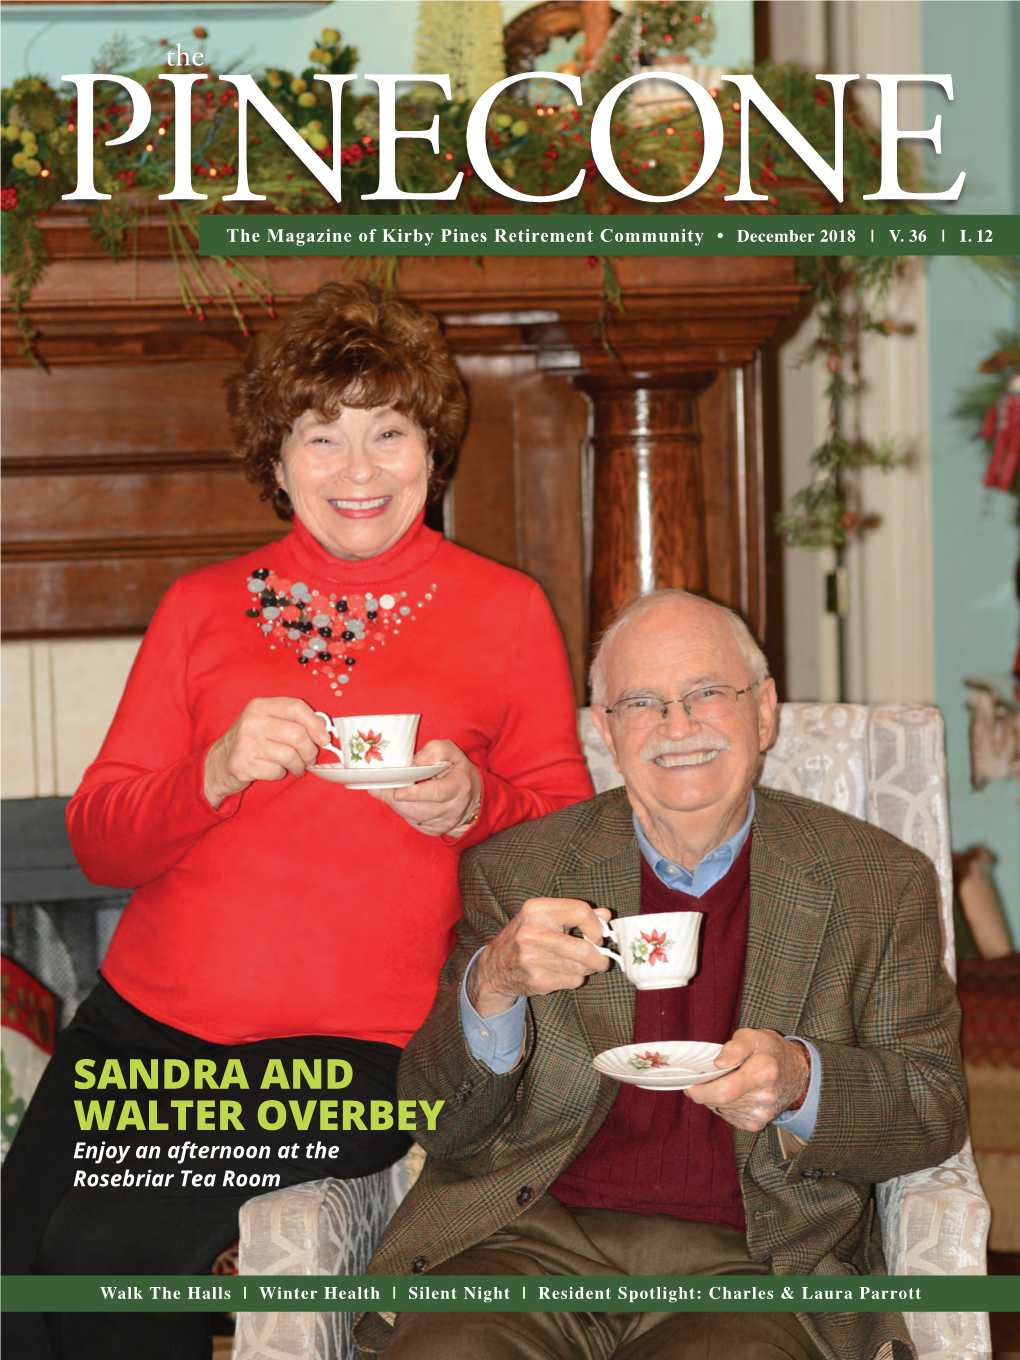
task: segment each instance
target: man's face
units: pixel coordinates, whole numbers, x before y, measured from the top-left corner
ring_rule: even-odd
[[[593,718],[624,778],[630,800],[643,823],[689,814],[725,827],[733,815],[746,809],[746,800],[757,771],[759,755],[770,743],[776,700],[774,684],[770,678],[737,699],[725,718],[705,722],[688,715],[682,703],[669,704],[666,718],[651,728],[633,731],[601,708],[593,709]],[[606,661],[607,706],[623,699],[650,696],[672,701],[703,687],[719,684],[743,690],[754,678],[725,617],[699,600],[668,600],[621,629],[611,645]]]

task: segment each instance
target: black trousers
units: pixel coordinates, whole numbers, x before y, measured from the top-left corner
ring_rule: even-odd
[[[3,1271],[7,1274],[207,1274],[218,1255],[238,1238],[238,1208],[259,1191],[224,1184],[224,1172],[280,1175],[278,1188],[324,1177],[360,1178],[393,1164],[411,1144],[409,1133],[370,1126],[371,1101],[394,1101],[399,1048],[388,1044],[328,1036],[307,1036],[233,1045],[213,1044],[153,1020],[126,1002],[102,979],[61,1035],[3,1166]],[[5,1360],[208,1360],[211,1350],[211,1314],[3,1314]],[[146,1062],[175,1058],[187,1065],[188,1080],[174,1089],[80,1089],[76,1063],[91,1058],[96,1079],[108,1059],[118,1059],[126,1079],[132,1057]],[[257,1110],[265,1100],[295,1101],[303,1119],[310,1100],[329,1098],[362,1103],[365,1127],[322,1131],[314,1110],[305,1130],[297,1133],[293,1116],[276,1132],[260,1126]],[[116,1116],[106,1130],[82,1130],[74,1101],[88,1105],[135,1098],[144,1113],[154,1097],[167,1130],[116,1129]],[[325,1075],[330,1058],[347,1062],[353,1074],[341,1090],[261,1088],[267,1064],[276,1058],[289,1080],[296,1058],[313,1070],[317,1058]],[[195,1085],[196,1059],[212,1060],[221,1079],[228,1059],[238,1059],[250,1086],[218,1089]],[[146,1172],[173,1174],[168,1183],[121,1186],[75,1184],[76,1174],[129,1172],[144,1182]],[[181,1157],[183,1144],[271,1149],[268,1157],[200,1160],[194,1150]],[[100,1162],[82,1156],[84,1147],[105,1145],[130,1149]],[[198,1130],[198,1100],[213,1100],[213,1105],[214,1132]],[[222,1100],[237,1102],[236,1123],[221,1131],[217,1125]],[[204,1185],[194,1188],[183,1184],[185,1167],[203,1174]],[[195,1103],[169,1108],[169,1100]],[[336,1148],[334,1158],[316,1154]]]

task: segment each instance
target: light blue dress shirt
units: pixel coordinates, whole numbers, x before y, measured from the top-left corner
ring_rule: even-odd
[[[746,819],[732,837],[706,855],[692,872],[660,855],[647,839],[635,813],[632,819],[641,854],[658,879],[667,887],[699,898],[724,877],[740,853],[750,833],[755,807],[755,799],[752,791]]]
[[[477,950],[465,972],[460,994],[460,1012],[463,1031],[471,1054],[496,1074],[506,1073],[516,1064],[524,1038],[526,998],[520,996],[509,1009],[494,1016],[481,1018],[467,997],[467,979],[481,951]],[[725,876],[741,852],[750,833],[756,802],[752,792],[747,818],[734,835],[703,858],[692,872],[660,855],[647,839],[635,814],[633,823],[641,854],[661,882],[666,886],[695,897],[701,897]],[[792,1036],[786,1036],[803,1044],[810,1054],[811,1070],[808,1090],[800,1109],[781,1114],[772,1122],[806,1141],[812,1136],[817,1116],[821,1083],[821,1062],[819,1053],[809,1041]]]

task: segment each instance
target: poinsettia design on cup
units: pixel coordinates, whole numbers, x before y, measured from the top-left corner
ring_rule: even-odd
[[[350,760],[352,765],[362,762],[369,764],[373,759],[383,763],[382,751],[390,744],[388,739],[381,734],[374,733],[370,727],[367,733],[359,731],[356,736],[350,738],[349,743]]]
[[[669,1061],[658,1052],[647,1051],[642,1054],[635,1054],[628,1060],[631,1066],[640,1071],[665,1068],[669,1067]]]
[[[657,962],[668,963],[669,959],[666,950],[673,947],[674,941],[666,939],[665,931],[659,932],[653,929],[649,933],[641,932],[640,938],[631,944],[633,964],[647,963],[653,966]]]

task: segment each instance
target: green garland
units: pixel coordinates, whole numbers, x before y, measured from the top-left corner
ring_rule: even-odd
[[[447,187],[459,170],[466,178],[457,201],[362,202],[377,186],[378,111],[375,97],[345,94],[342,103],[343,204],[334,205],[308,170],[279,139],[250,119],[247,154],[253,188],[266,196],[268,210],[314,212],[476,213],[501,202],[474,174],[465,149],[468,103],[440,103],[439,148],[436,156],[405,140],[397,143],[397,178],[405,190],[430,194]],[[1,91],[4,270],[25,298],[46,264],[37,221],[75,187],[77,104],[73,92],[58,91],[32,76]],[[496,101],[486,138],[494,164],[514,189],[545,195],[571,181],[582,168],[587,178],[581,195],[556,206],[558,211],[578,214],[611,211],[620,204],[598,173],[590,153],[590,120],[596,101],[587,93],[583,107],[540,107],[506,98]],[[100,204],[90,210],[97,240],[114,256],[143,209],[173,188],[172,103],[160,79],[166,68],[153,63],[127,72],[148,90],[155,106],[148,137],[114,148],[104,142],[126,131],[130,111],[122,86],[98,84],[96,116],[103,137],[94,148],[98,190],[121,195],[117,213]],[[626,120],[622,107],[612,129],[615,155],[627,180],[645,194],[665,194],[692,178],[701,162],[701,120],[693,108],[641,123]],[[328,164],[335,161],[327,124],[329,94],[313,83],[316,73],[350,74],[359,58],[335,30],[326,29],[302,73],[270,68],[256,76],[257,84],[287,120]],[[237,118],[232,91],[211,77],[195,85],[193,100],[193,174],[196,187],[210,196],[202,211],[231,211],[221,200],[236,188]],[[752,183],[769,200],[729,206],[754,214],[812,211],[817,203],[803,192],[811,173],[763,119],[751,132]],[[803,67],[766,62],[753,70],[762,87],[825,158],[834,155],[834,121],[830,97]],[[877,213],[885,208],[862,197],[880,182],[880,151],[874,137],[849,101],[845,121],[844,161],[847,196],[837,212]],[[739,180],[739,118],[729,91],[715,94],[725,130],[723,155],[711,187],[667,210],[691,213],[715,212]],[[434,101],[416,102],[413,95],[398,102],[398,120],[405,130],[427,127],[438,110]],[[586,78],[593,95],[604,76],[601,65]]]
[[[904,270],[905,262],[897,257],[817,257],[815,287],[819,332],[802,356],[806,360],[824,358],[829,376],[825,391],[828,410],[826,437],[809,459],[813,480],[791,497],[789,511],[776,515],[775,528],[789,546],[819,549],[845,546],[854,537],[877,523],[852,504],[857,474],[868,466],[890,472],[903,458],[892,441],[871,442],[859,436],[852,438],[845,433],[843,417],[848,402],[860,391],[860,341],[867,332],[888,336],[897,329],[895,322],[876,313],[894,277]]]
[[[439,154],[425,154],[407,139],[397,142],[397,180],[406,191],[435,194],[461,170],[466,178],[457,201],[363,202],[377,186],[378,107],[375,97],[343,94],[340,149],[332,147],[329,93],[313,81],[317,73],[349,74],[359,57],[334,29],[325,29],[300,74],[273,67],[255,75],[258,86],[315,152],[344,168],[344,202],[335,206],[300,160],[256,119],[248,122],[249,179],[255,192],[266,195],[265,210],[286,213],[479,213],[504,204],[475,174],[465,152],[469,105],[407,97],[398,103],[398,125],[406,130],[427,127],[439,112]],[[582,194],[556,206],[559,212],[584,214],[642,210],[638,203],[624,205],[599,175],[590,151],[590,121],[601,91],[649,62],[657,51],[708,46],[713,31],[709,5],[633,5],[617,24],[585,84],[585,104],[543,107],[503,97],[488,118],[487,145],[496,170],[516,189],[532,195],[553,193],[584,170]],[[27,304],[48,263],[40,222],[74,187],[77,169],[76,97],[31,76],[2,91],[2,270],[10,278],[10,299],[26,352],[39,364]],[[243,260],[196,255],[199,213],[237,211],[221,200],[236,189],[237,116],[232,90],[208,76],[194,86],[192,109],[193,179],[207,201],[168,203],[167,227],[184,307],[201,321],[213,305],[228,306],[247,335],[249,301],[273,314],[271,285]],[[95,186],[114,197],[88,208],[93,239],[115,260],[127,252],[141,216],[174,186],[172,101],[163,83],[162,53],[157,49],[127,72],[147,89],[154,103],[148,136],[116,148],[104,144],[127,129],[131,109],[120,84],[97,84]],[[799,258],[798,269],[822,315],[819,349],[830,359],[832,407],[851,391],[842,366],[833,366],[854,333],[881,328],[867,299],[880,297],[897,264],[886,257]],[[702,157],[701,116],[691,108],[637,122],[621,100],[612,128],[613,152],[627,181],[646,194],[666,194],[694,178]],[[847,442],[834,419],[832,433],[815,455],[816,481],[797,496],[778,526],[789,542],[814,547],[838,543],[859,528],[846,504],[846,475],[864,464],[892,465],[889,452]],[[816,211],[809,170],[764,120],[749,134],[752,184],[768,200],[726,206],[757,215]],[[833,159],[835,126],[831,96],[799,65],[766,62],[753,68],[760,85],[824,158]],[[881,214],[885,207],[862,197],[880,183],[880,147],[850,98],[844,114],[845,199],[836,212]],[[740,181],[740,127],[731,90],[713,95],[723,121],[725,147],[711,186],[666,211],[715,213]],[[610,306],[622,307],[612,261],[603,260],[604,320]],[[106,53],[111,69],[131,59],[113,43]],[[900,182],[911,183],[910,165],[904,154]]]

